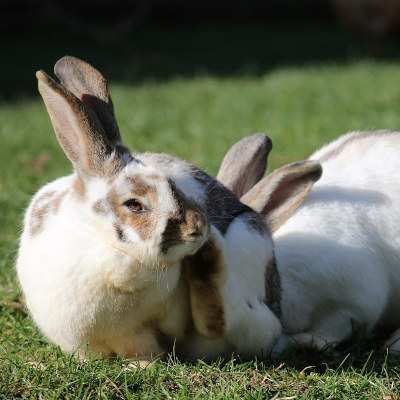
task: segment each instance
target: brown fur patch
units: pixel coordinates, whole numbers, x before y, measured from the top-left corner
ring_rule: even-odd
[[[278,269],[277,268],[275,255],[267,265],[265,275],[265,281],[266,291],[265,302],[278,318],[281,316],[281,281]]]
[[[223,336],[225,329],[225,323],[223,303],[221,292],[221,287],[225,277],[224,270],[223,257],[220,251],[212,241],[208,241],[195,255],[186,257],[183,262],[183,267],[189,286],[193,321],[196,328],[200,333],[208,337],[214,338]]]
[[[74,181],[72,186],[75,193],[79,195],[80,197],[84,197],[86,192],[86,189],[84,183],[80,177],[76,177]]]
[[[196,236],[200,235],[206,224],[206,219],[199,207],[194,203],[185,197],[181,191],[177,189],[173,181],[169,181],[171,192],[176,204],[176,210],[169,218],[162,236],[161,248],[162,252],[166,253],[170,247],[185,241],[195,240]]]
[[[150,238],[157,222],[155,214],[151,211],[147,212],[147,211],[136,213],[130,211],[123,205],[123,201],[113,189],[108,194],[107,199],[113,211],[118,217],[122,224],[130,225],[138,234],[143,241]],[[141,178],[136,176],[128,178],[128,183],[131,187],[132,196],[146,197],[152,205],[153,210],[158,208],[158,200],[156,188],[144,182]]]
[[[59,193],[53,198],[51,203],[50,206],[54,212],[55,213],[57,213],[61,204],[65,197],[68,192],[68,190],[65,190]]]
[[[41,232],[44,225],[45,220],[47,216],[51,212],[54,214],[58,212],[60,206],[68,191],[69,190],[63,190],[65,191],[57,192],[51,191],[44,193],[36,199],[32,206],[30,216],[29,229],[31,236],[34,236]]]
[[[154,198],[156,195],[156,188],[153,186],[144,181],[143,179],[138,176],[134,176],[126,178],[127,182],[131,187],[132,193],[133,193],[138,196],[142,197],[147,196],[151,196]]]
[[[249,207],[239,201],[237,197],[228,189],[215,179],[197,167],[181,160],[166,154],[158,154],[148,153],[141,155],[140,159],[145,161],[149,160],[151,164],[156,164],[161,170],[169,171],[176,166],[189,174],[198,182],[205,194],[205,201],[204,208],[208,221],[218,229],[223,234],[225,234],[231,222],[240,214],[247,211],[252,211]]]

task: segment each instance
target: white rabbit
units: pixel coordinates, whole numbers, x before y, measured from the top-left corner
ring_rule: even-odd
[[[201,170],[179,159],[163,154],[131,154],[122,144],[106,82],[103,76],[87,63],[72,57],[64,57],[54,66],[60,84],[42,72],[37,73],[39,88],[60,145],[74,167],[74,173],[45,185],[34,197],[26,212],[17,261],[18,276],[31,315],[43,333],[65,351],[85,354],[92,352],[107,356],[115,354],[130,357],[147,357],[169,351],[173,347],[185,357],[216,357],[233,351],[244,356],[265,355],[281,334],[280,321],[265,303],[277,303],[265,289],[265,281],[274,282],[274,257],[271,237],[261,216],[240,202],[235,195]],[[254,183],[261,177],[259,170],[265,163],[271,144],[267,138],[257,135],[245,141],[250,152],[243,165],[253,160],[260,165],[249,168],[232,187],[240,196],[247,187],[240,179]],[[307,162],[296,166],[287,173],[298,178],[293,180],[293,190],[302,193],[301,189],[319,178],[320,170],[318,163]],[[280,191],[277,185],[276,197],[285,198],[292,190]],[[215,313],[208,319],[210,308]]]
[[[242,197],[241,201],[264,214],[273,232],[274,245],[277,267],[275,281],[280,282],[279,308],[283,334],[274,348],[274,353],[278,354],[290,346],[304,346],[319,349],[337,344],[350,337],[354,329],[362,329],[369,333],[374,329],[385,325],[397,329],[387,343],[389,351],[400,352],[400,215],[398,209],[400,194],[400,183],[397,175],[400,170],[400,133],[379,131],[370,133],[352,133],[345,135],[313,154],[308,160],[322,164],[323,174],[294,214],[276,218],[270,211],[271,201],[280,203],[282,199],[273,196],[280,179],[283,168],[264,178]],[[287,187],[292,184],[285,178]]]

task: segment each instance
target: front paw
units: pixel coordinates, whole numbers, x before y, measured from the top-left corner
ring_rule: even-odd
[[[281,357],[284,352],[288,349],[290,342],[288,336],[282,334],[278,339],[274,345],[271,351],[270,355],[272,360],[275,360]]]

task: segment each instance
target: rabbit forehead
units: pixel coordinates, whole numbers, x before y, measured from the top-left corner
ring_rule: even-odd
[[[204,185],[195,178],[195,173],[198,169],[191,164],[181,159],[167,154],[159,153],[144,153],[134,156],[141,162],[148,168],[163,174],[165,176],[172,180],[178,189],[183,193],[185,197],[194,201],[199,205],[204,205],[206,199],[206,195]]]
[[[110,195],[125,197],[132,195],[142,198],[150,195],[154,198],[159,196],[166,197],[169,190],[169,178],[152,167],[146,166],[136,163],[130,163],[117,175],[113,177],[93,177],[85,184],[90,202],[94,203],[101,200],[105,200],[109,199]]]
[[[169,212],[173,212],[177,206],[171,193],[171,179],[162,172],[151,166],[139,164],[134,166],[128,165],[118,176],[113,185],[112,190],[115,194],[121,197],[137,197],[145,201],[151,202],[148,206],[153,209],[157,209],[157,212],[160,216]]]

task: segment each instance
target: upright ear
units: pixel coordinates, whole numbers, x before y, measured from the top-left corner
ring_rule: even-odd
[[[77,171],[85,175],[94,176],[101,176],[113,174],[123,166],[123,158],[108,138],[97,116],[92,110],[88,108],[73,94],[42,71],[38,71],[36,74],[38,81],[38,87],[49,115],[57,138],[66,155],[73,164]]]
[[[289,164],[276,170],[269,175],[265,177],[255,186],[241,198],[242,202],[265,216],[270,227],[273,233],[275,231],[288,220],[303,202],[307,196],[315,182],[319,180],[322,174],[322,168],[319,162],[306,160]]]
[[[121,138],[114,111],[113,105],[108,87],[107,81],[101,73],[89,64],[77,58],[70,56],[63,56],[55,65],[54,72],[63,86],[71,92],[96,114],[103,127],[106,134],[111,143],[117,144],[121,144]]]
[[[272,142],[270,138],[263,134],[254,134],[244,138],[232,146],[226,154],[222,162],[218,173],[217,178],[222,184],[233,192],[239,198],[254,186],[263,176],[265,172],[267,164],[267,158],[272,148]]]

